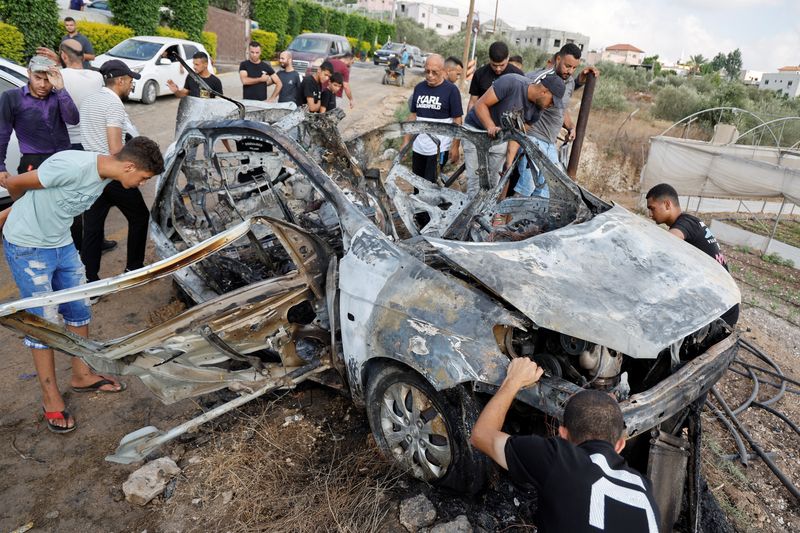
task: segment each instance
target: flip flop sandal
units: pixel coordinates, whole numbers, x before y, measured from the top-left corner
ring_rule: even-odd
[[[105,393],[118,393],[126,390],[127,386],[125,382],[119,382],[120,389],[104,390],[100,388],[107,385],[117,385],[112,381],[104,378],[99,380],[91,385],[84,387],[71,387],[72,391],[78,393],[96,392]]]
[[[75,421],[71,427],[60,426],[51,422],[53,420],[69,420],[70,415],[66,410],[62,411],[47,412],[43,406],[44,415],[47,422],[47,426],[50,431],[54,433],[60,433],[58,434],[68,433],[76,429],[77,425]]]

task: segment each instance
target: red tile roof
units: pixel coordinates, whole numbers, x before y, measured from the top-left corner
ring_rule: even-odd
[[[606,47],[606,51],[616,51],[633,52],[644,53],[644,51],[630,44],[617,44],[610,46]]]
[[[785,66],[778,69],[779,72],[787,72],[800,71],[800,66]]]

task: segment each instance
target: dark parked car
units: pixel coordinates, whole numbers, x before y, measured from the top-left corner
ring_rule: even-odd
[[[324,33],[305,33],[295,37],[287,48],[292,53],[294,69],[303,74],[312,74],[324,60],[330,57],[337,58],[352,50],[349,42],[344,36]]]
[[[376,51],[373,57],[374,65],[387,64],[390,58],[396,56],[399,58],[402,56],[402,49],[406,48],[409,54],[409,59],[405,66],[412,68],[415,66],[422,66],[424,63],[424,56],[418,47],[401,43],[388,43],[380,49]]]

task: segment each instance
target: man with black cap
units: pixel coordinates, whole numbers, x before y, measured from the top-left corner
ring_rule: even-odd
[[[112,182],[105,188],[100,196],[84,215],[84,237],[81,250],[81,257],[86,267],[86,275],[89,282],[98,281],[105,219],[111,207],[116,206],[128,220],[128,233],[126,271],[134,270],[143,267],[149,217],[149,213],[141,192],[136,188],[126,189],[117,182]],[[131,92],[134,79],[139,79],[140,75],[132,70],[121,60],[109,60],[99,68],[106,86],[85,101],[80,109],[82,142],[85,150],[114,156],[122,149],[124,142],[124,128],[128,118],[123,103]]]
[[[466,117],[465,124],[473,128],[486,130],[489,136],[493,138],[502,130],[500,117],[507,112],[521,112],[524,123],[529,126],[538,120],[542,110],[561,105],[565,89],[563,79],[552,73],[537,80],[533,80],[523,75],[507,74],[498,78],[487,92],[479,98]],[[471,195],[476,194],[480,187],[479,178],[477,174],[478,162],[477,150],[472,143],[464,141],[464,152],[467,180],[467,192]],[[507,150],[508,143],[500,143],[492,146],[488,155],[488,165],[487,170],[490,187],[497,184]]]

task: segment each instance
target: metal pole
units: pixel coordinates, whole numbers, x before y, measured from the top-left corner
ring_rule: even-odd
[[[496,35],[496,31],[498,12],[499,4],[499,0],[496,0],[496,5],[493,23],[493,26],[492,33],[494,37]]]
[[[466,35],[463,52],[463,64],[465,69],[467,68],[469,61],[470,45],[473,32],[473,27],[472,29],[474,14],[474,10],[475,0],[470,0],[470,3],[466,28]],[[465,81],[463,76],[460,81],[461,87],[463,87]]]
[[[785,196],[782,201],[781,206],[778,213],[771,233],[764,250],[763,249],[763,253],[767,253],[770,245],[773,240],[776,233],[778,227],[779,221],[781,215],[786,201]]]
[[[571,178],[575,179],[577,171],[586,130],[596,81],[595,75],[590,71],[587,76],[576,125],[576,136],[572,144],[571,152],[567,169],[567,173]]]

